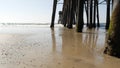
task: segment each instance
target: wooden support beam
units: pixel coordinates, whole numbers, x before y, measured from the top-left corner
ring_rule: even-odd
[[[69,19],[67,27],[70,29],[73,28],[73,23],[74,17],[73,19],[74,14],[73,16],[74,12],[74,9],[73,11],[74,5],[74,0],[70,0],[70,6],[69,4],[70,10]]]
[[[78,11],[77,15],[78,13],[77,18],[77,25],[76,23],[77,28],[77,32],[82,32],[83,27],[84,25],[83,16],[84,12],[83,14],[84,10],[84,0],[78,0],[78,9],[77,7]]]
[[[90,0],[89,4],[90,2],[90,16],[89,17],[90,21],[89,28],[91,29],[92,28],[93,18],[93,0]]]
[[[110,26],[108,36],[108,45],[105,50],[104,53],[108,54],[112,56],[114,56],[120,58],[120,0],[116,0],[115,3],[116,1],[116,6],[114,6],[114,9],[112,14]]]
[[[71,29],[72,28],[71,21],[71,13],[72,9],[71,11],[72,4],[71,0],[68,0],[68,7],[67,20],[67,28]]]
[[[97,5],[96,0],[94,0],[94,8],[93,19],[93,26],[95,29],[96,25],[96,7]]]
[[[54,0],[53,3],[53,7],[52,18],[50,27],[53,28],[54,26],[55,17],[57,4],[57,0]]]
[[[107,4],[107,9],[106,22],[106,29],[109,29],[110,21],[110,0],[106,0]]]
[[[66,26],[67,14],[67,10],[66,1],[68,0],[64,0],[63,7],[63,11],[62,9],[63,13],[62,18],[62,23],[64,26],[65,28]]]
[[[89,24],[89,20],[88,13],[89,6],[88,3],[89,5],[88,0],[86,0],[85,8],[86,12],[87,24],[86,24],[88,28]]]
[[[97,10],[97,27],[100,27],[99,15],[99,11],[98,0],[96,0]]]

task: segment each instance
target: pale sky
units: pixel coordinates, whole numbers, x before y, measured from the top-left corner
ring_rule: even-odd
[[[52,8],[53,0],[0,0],[0,23],[6,23],[10,22],[11,23],[49,23],[51,20]],[[57,9],[57,10],[61,10],[59,9],[61,8]]]
[[[49,23],[51,22],[52,8],[53,4],[53,0],[0,0],[0,23]],[[101,9],[100,14],[101,12],[100,17],[100,21],[103,22],[105,21],[105,14],[106,10],[105,12],[106,7],[105,6],[101,6],[103,7],[100,7],[100,11]],[[62,8],[62,5],[58,5],[57,7],[56,20],[55,22],[57,22],[58,18],[58,10],[59,12]]]

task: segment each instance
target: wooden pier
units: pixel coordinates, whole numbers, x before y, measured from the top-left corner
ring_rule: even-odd
[[[99,5],[106,5],[107,9],[106,7],[106,24],[105,29],[108,30],[109,28],[108,35],[108,45],[105,50],[105,53],[110,55],[115,56],[120,58],[120,44],[119,46],[120,38],[120,22],[119,24],[120,16],[120,0],[64,0],[62,14],[62,24],[66,27],[70,29],[74,27],[73,26],[75,23],[76,25],[77,32],[82,32],[84,24],[84,12],[86,12],[86,14],[87,24],[86,24],[89,29],[96,28],[96,27],[100,27],[100,20],[99,15],[101,14],[98,12],[102,10],[99,10]],[[54,27],[55,13],[57,4],[57,0],[54,0],[53,9],[52,19],[51,23],[51,27]],[[110,10],[113,9],[111,20],[110,17],[111,14]]]
[[[110,21],[110,11],[111,9],[109,8],[113,8],[111,6],[113,2],[112,0],[64,0],[62,12],[63,13],[62,16],[62,24],[66,27],[70,29],[73,27],[73,24],[76,24],[77,32],[82,32],[83,27],[84,23],[84,12],[86,12],[87,26],[87,27],[91,29],[93,28],[100,27],[100,22],[99,13],[100,9],[99,11],[99,5],[105,5],[107,6],[106,11],[106,29],[110,28],[109,27]],[[56,12],[57,0],[54,0],[53,7],[53,11],[51,23],[51,27],[54,27],[55,14]]]

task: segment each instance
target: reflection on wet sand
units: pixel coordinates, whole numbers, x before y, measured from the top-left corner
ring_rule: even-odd
[[[56,41],[54,29],[51,29],[52,43],[53,47],[51,48],[53,48],[53,52],[57,51],[56,50]]]
[[[81,68],[119,68],[120,64],[120,60],[116,58],[106,55],[103,54],[104,48],[106,44],[105,41],[105,36],[106,34],[104,30],[102,29],[94,29],[90,30],[85,28],[83,32],[84,33],[78,33],[73,29],[69,30],[71,29],[64,28],[60,26],[56,27],[54,30],[49,28],[50,27],[32,26],[27,27],[19,26],[10,28],[9,26],[4,29],[6,31],[0,31],[0,68]]]
[[[62,60],[63,66],[67,68],[72,67],[78,68],[79,67],[88,68],[86,67],[93,68],[102,68],[100,67],[104,68],[108,67],[109,68],[117,67],[118,68],[119,65],[117,65],[117,63],[119,64],[120,64],[120,61],[119,63],[117,62],[116,62],[115,61],[116,58],[105,55],[103,53],[106,43],[105,42],[105,38],[106,32],[102,29],[94,29],[90,30],[88,29],[84,29],[84,32],[82,33],[78,33],[74,31],[76,30],[71,30],[64,28],[59,28],[58,32],[59,30],[63,30],[61,34],[61,31],[57,33],[60,33],[60,37],[62,38],[62,43],[61,47],[62,45],[61,51],[62,49],[61,53],[62,51],[61,55],[63,56],[62,58],[67,60]],[[115,65],[113,65],[113,62],[115,62]],[[111,63],[112,65],[112,66],[110,65]],[[55,40],[55,35],[54,38]],[[59,39],[58,41],[60,41]]]

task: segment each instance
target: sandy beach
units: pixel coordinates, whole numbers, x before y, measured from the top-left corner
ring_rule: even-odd
[[[106,41],[106,33],[105,29],[99,28],[101,29],[94,29],[90,30],[86,28],[84,28],[83,33],[77,33],[75,29],[67,29],[60,25],[57,25],[54,30],[52,30],[46,25],[41,26],[37,25],[23,26],[11,26],[7,25],[2,26],[1,24],[0,29],[0,68],[120,68],[120,59],[110,56],[103,54],[106,44],[105,39]]]

